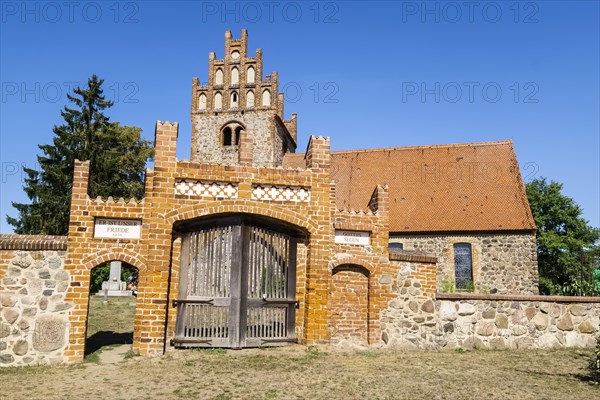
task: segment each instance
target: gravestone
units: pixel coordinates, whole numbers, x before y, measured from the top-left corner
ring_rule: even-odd
[[[104,296],[105,294],[110,297],[113,296],[132,296],[132,291],[126,289],[126,282],[121,281],[121,273],[122,263],[119,261],[112,261],[110,264],[110,272],[108,280],[102,283],[102,289],[96,294],[99,295]]]

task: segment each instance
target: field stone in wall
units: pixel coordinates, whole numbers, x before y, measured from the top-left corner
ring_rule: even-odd
[[[19,316],[18,312],[12,309],[4,309],[2,315],[4,319],[7,323],[11,325],[17,320]]]
[[[581,333],[587,334],[591,334],[596,332],[596,326],[588,319],[579,324],[578,329],[578,331]]]
[[[576,304],[569,306],[569,312],[574,316],[584,316],[586,315],[588,311],[588,307],[584,305]]]
[[[18,252],[15,258],[11,261],[12,265],[14,265],[23,268],[27,268],[32,264],[33,260],[28,254],[27,252]]]
[[[28,349],[29,345],[27,341],[23,340],[18,340],[13,347],[13,350],[14,354],[21,356],[27,354]]]
[[[4,322],[0,322],[0,339],[8,337],[11,334],[12,328],[10,324]]]
[[[454,302],[448,301],[442,301],[440,304],[439,310],[439,314],[442,320],[447,321],[454,321],[458,318],[457,311],[457,306],[459,305]]]
[[[563,331],[570,331],[574,328],[572,320],[571,315],[567,313],[558,320],[557,324],[557,328]]]
[[[2,293],[4,294],[0,294],[0,304],[4,307],[9,308],[7,307],[12,307],[16,304],[17,300],[18,299],[14,296],[8,293]]]
[[[546,314],[540,312],[535,315],[535,317],[530,321],[535,325],[536,329],[541,331],[546,330],[549,324],[549,316]]]
[[[66,322],[65,319],[59,316],[49,315],[42,315],[36,322],[36,328],[33,337],[33,348],[42,352],[48,352],[56,350],[60,348],[64,345],[65,341]]]

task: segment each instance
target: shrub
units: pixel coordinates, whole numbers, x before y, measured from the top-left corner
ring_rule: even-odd
[[[456,290],[455,285],[453,280],[445,278],[442,282],[440,288],[440,293],[454,293]]]
[[[596,337],[595,359],[591,362],[590,366],[592,377],[593,380],[599,383],[600,383],[600,331],[598,331]]]

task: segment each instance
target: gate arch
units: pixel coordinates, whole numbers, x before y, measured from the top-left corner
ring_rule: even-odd
[[[147,264],[145,258],[138,253],[127,249],[118,249],[112,248],[108,249],[102,250],[84,259],[81,264],[82,268],[86,271],[90,271],[95,267],[103,263],[110,261],[120,261],[125,262],[137,268],[139,272],[145,272],[147,268]]]
[[[220,214],[229,214],[233,213],[238,214],[253,215],[286,222],[291,225],[306,230],[311,235],[316,233],[318,229],[315,223],[304,215],[295,211],[277,205],[271,204],[267,207],[262,207],[258,205],[248,204],[246,200],[231,200],[204,202],[200,205],[193,205],[173,210],[165,214],[165,218],[168,225],[172,226],[181,221],[187,221]]]

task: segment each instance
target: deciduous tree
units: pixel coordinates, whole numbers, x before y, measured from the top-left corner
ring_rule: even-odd
[[[599,266],[599,248],[600,230],[589,225],[589,222],[582,217],[582,209],[574,200],[562,193],[563,185],[554,181],[547,182],[545,178],[540,178],[532,181],[526,185],[528,199],[537,228],[538,263],[540,276],[540,291],[555,294],[565,290],[568,294],[587,294],[594,291],[594,272]]]

